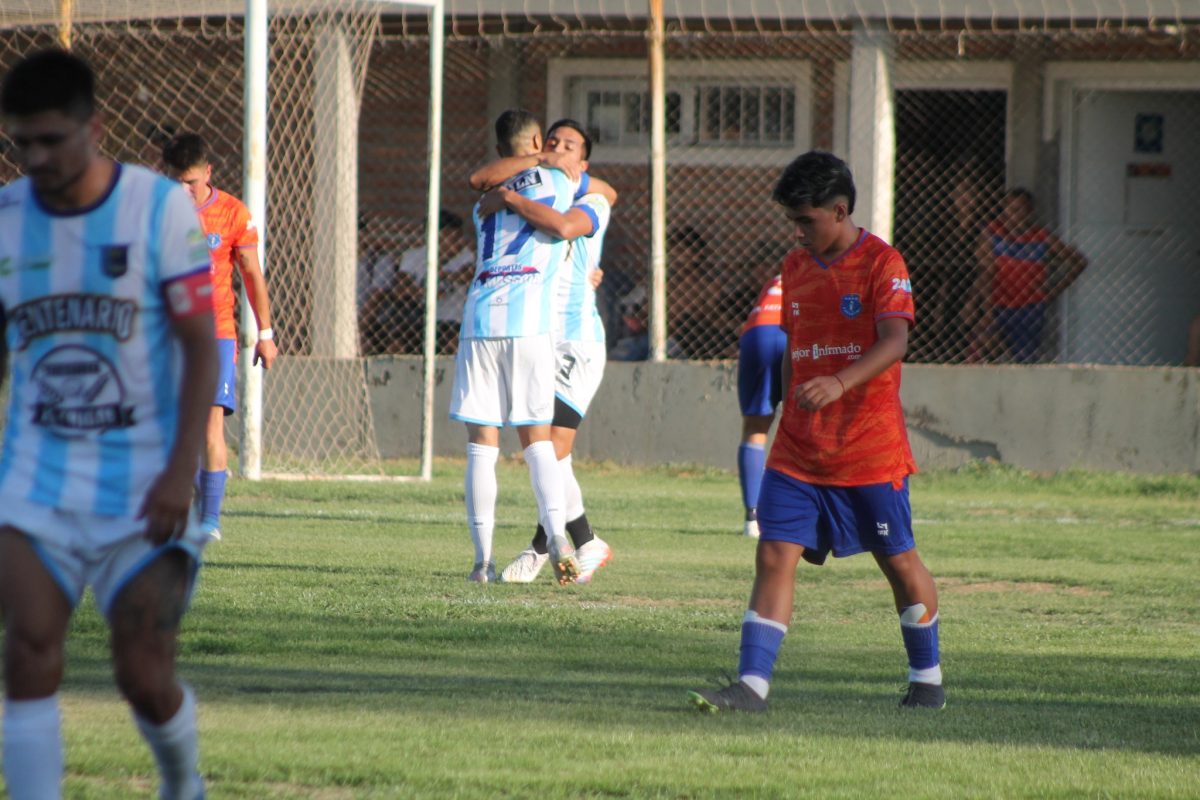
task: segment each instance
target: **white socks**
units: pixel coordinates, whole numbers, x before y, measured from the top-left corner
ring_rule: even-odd
[[[32,700],[5,700],[3,730],[3,767],[9,797],[13,800],[46,800],[60,797],[64,761],[61,734],[61,723],[58,695]]]
[[[133,716],[139,730],[149,745],[158,766],[161,780],[160,800],[197,800],[201,795],[203,784],[198,773],[198,743],[195,695],[185,683],[182,687],[184,697],[181,707],[171,719],[159,726],[145,720],[134,712]]]
[[[581,489],[573,473],[572,455],[568,454],[565,458],[558,462],[564,483],[565,513],[565,520],[570,521],[576,520],[585,513]]]
[[[529,471],[531,482],[537,503],[540,523],[548,536],[565,537],[565,526],[567,518],[564,499],[564,483],[562,471],[552,442],[548,440],[531,443],[524,451],[524,459]]]
[[[497,483],[495,468],[500,448],[472,443],[468,443],[465,482],[465,497],[468,525],[475,549],[475,559],[477,563],[485,563],[492,560],[492,547],[495,519],[495,510],[497,495]]]

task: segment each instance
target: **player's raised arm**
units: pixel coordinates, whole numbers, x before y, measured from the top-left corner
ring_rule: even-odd
[[[591,235],[596,229],[596,219],[578,206],[572,207],[562,214],[547,205],[525,197],[517,192],[502,187],[491,192],[488,205],[502,202],[505,207],[518,214],[540,231],[556,238],[569,240],[582,236]]]
[[[539,152],[531,155],[504,157],[489,163],[472,174],[469,179],[471,187],[478,191],[487,191],[500,185],[512,177],[526,170],[541,166],[562,171],[575,183],[581,179],[582,170],[577,161],[562,153],[548,152]]]

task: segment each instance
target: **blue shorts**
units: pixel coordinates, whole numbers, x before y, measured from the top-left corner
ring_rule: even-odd
[[[223,407],[226,416],[231,415],[236,411],[237,343],[235,339],[217,339],[218,353],[218,378],[216,394],[213,405]]]
[[[786,335],[779,327],[772,325],[761,325],[749,329],[740,337],[738,364],[738,397],[742,416],[772,416],[780,400],[782,392],[781,379],[782,359],[786,350]]]
[[[1017,308],[1005,308],[999,307],[995,309],[995,327],[1015,362],[1022,363],[1037,361],[1045,326],[1045,303],[1037,303]]]
[[[815,564],[822,564],[830,552],[838,558],[866,552],[888,555],[900,554],[914,548],[907,477],[898,490],[891,482],[848,487],[813,485],[768,468],[764,473],[757,512],[761,541],[782,541],[801,545],[805,548],[804,559]]]

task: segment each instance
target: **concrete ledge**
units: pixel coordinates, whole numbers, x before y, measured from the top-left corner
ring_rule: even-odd
[[[914,454],[923,467],[958,466],[972,459],[991,458],[1026,469],[1052,471],[1075,468],[1153,473],[1200,473],[1200,369],[1067,366],[940,366],[906,365],[902,392]],[[741,426],[736,397],[736,365],[724,362],[688,363],[612,362],[578,438],[575,452],[579,457],[628,463],[698,462],[734,470]],[[366,374],[380,448],[385,457],[414,456],[420,451],[421,367],[419,358],[398,356],[368,359]],[[437,362],[435,454],[461,456],[465,447],[464,428],[446,417],[454,360],[445,358]],[[520,450],[515,435],[507,430],[502,440],[505,453]]]

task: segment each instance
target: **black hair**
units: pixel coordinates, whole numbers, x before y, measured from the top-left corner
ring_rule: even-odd
[[[1014,187],[1005,192],[1003,199],[1006,202],[1015,199],[1023,199],[1031,209],[1034,207],[1034,197],[1031,191],[1022,187]]]
[[[540,129],[540,124],[537,118],[530,112],[524,109],[509,109],[500,114],[495,123],[495,131],[498,147],[503,155],[511,155],[514,151],[514,144],[516,139],[531,127],[536,126]]]
[[[61,49],[54,48],[39,51],[18,62],[7,74],[0,89],[0,112],[9,116],[26,116],[49,111],[59,111],[81,121],[89,120],[95,112],[95,75],[90,65],[84,60]]]
[[[439,232],[448,229],[461,229],[464,221],[460,215],[446,209],[439,210],[438,227]]]
[[[584,159],[590,159],[592,148],[592,139],[582,124],[575,120],[570,118],[563,118],[553,123],[549,128],[546,134],[547,139],[553,136],[556,130],[564,127],[574,130],[580,134],[584,143]]]
[[[856,191],[852,175],[847,164],[831,153],[819,151],[810,151],[794,159],[784,170],[773,192],[773,200],[788,208],[808,206],[815,208],[825,206],[840,196],[848,200],[848,212],[853,214],[856,197]]]
[[[167,167],[180,172],[206,165],[210,163],[208,146],[204,139],[199,134],[186,132],[177,134],[169,138],[162,147],[162,160]]]

